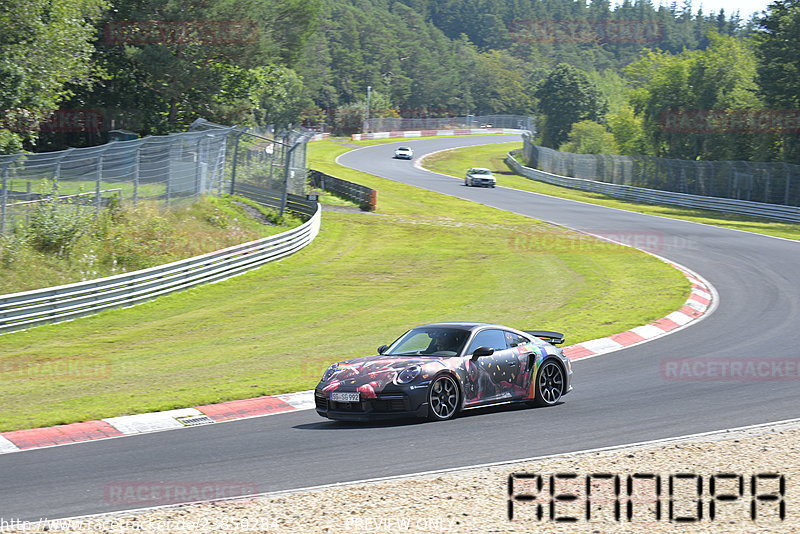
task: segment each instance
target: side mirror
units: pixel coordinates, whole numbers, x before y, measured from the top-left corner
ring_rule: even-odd
[[[474,360],[484,356],[491,356],[494,352],[495,349],[483,346],[477,348],[474,352],[471,359]]]
[[[384,345],[379,346],[377,350],[378,352],[378,354],[384,354],[389,347],[389,346],[384,344]]]

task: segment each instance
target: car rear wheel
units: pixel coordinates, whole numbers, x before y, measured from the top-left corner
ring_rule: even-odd
[[[538,373],[537,378],[535,398],[533,404],[537,406],[551,406],[557,404],[564,392],[565,386],[565,377],[562,368],[554,361],[551,360],[544,363]]]
[[[446,420],[452,418],[455,414],[459,405],[460,393],[457,385],[454,379],[448,375],[441,375],[434,380],[430,386],[428,395],[429,407],[429,418],[436,421]]]

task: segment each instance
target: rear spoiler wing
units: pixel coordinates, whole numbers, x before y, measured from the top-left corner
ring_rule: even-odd
[[[563,333],[556,332],[552,331],[534,330],[524,330],[524,332],[530,334],[543,340],[551,344],[556,345],[564,343],[565,337]]]

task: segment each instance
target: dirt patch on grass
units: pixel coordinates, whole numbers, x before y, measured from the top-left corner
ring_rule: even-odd
[[[237,201],[232,202],[242,208],[250,218],[257,221],[262,224],[272,226],[277,226],[273,221],[269,219],[266,215],[256,208],[243,202]]]

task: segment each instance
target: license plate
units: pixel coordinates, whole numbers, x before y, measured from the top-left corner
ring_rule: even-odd
[[[332,392],[331,395],[330,400],[336,402],[360,402],[360,394],[357,392]]]

